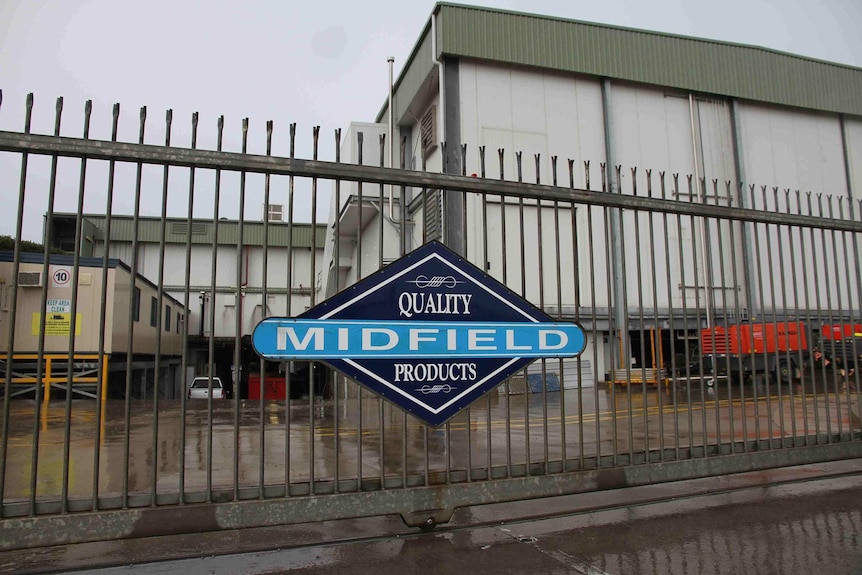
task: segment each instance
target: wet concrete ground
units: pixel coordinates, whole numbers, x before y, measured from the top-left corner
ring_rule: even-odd
[[[394,517],[379,517],[292,526],[75,545],[0,553],[0,573],[88,572],[109,575],[122,573],[275,575],[283,573],[328,574],[358,573],[581,574],[599,575],[782,574],[862,574],[862,459],[837,462],[514,503],[458,509],[451,523],[426,534],[407,529]]]
[[[859,430],[859,394],[853,390],[805,393],[801,386],[718,388],[681,385],[652,387],[602,387],[543,394],[488,396],[441,428],[432,430],[378,398],[301,401],[214,401],[211,410],[207,400],[181,401],[132,401],[127,408],[125,401],[107,400],[100,411],[94,401],[53,401],[40,407],[27,400],[10,401],[9,436],[4,494],[5,501],[27,501],[34,485],[38,499],[56,499],[63,493],[63,476],[68,476],[67,494],[70,499],[117,496],[123,493],[174,493],[184,491],[283,484],[316,480],[393,477],[409,474],[443,474],[449,470],[513,465],[633,453],[659,449],[673,450],[745,439],[780,443],[783,438],[806,436],[812,439]],[[31,475],[33,456],[37,458],[37,478]],[[63,454],[67,433],[69,438],[69,457]]]

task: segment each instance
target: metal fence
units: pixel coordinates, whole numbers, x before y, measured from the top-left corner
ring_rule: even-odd
[[[5,343],[0,476],[2,548],[392,514],[417,527],[445,522],[457,507],[533,498],[860,456],[860,375],[855,368],[857,327],[862,332],[859,203],[852,199],[633,170],[624,179],[622,168],[533,156],[536,177],[527,178],[520,151],[440,147],[441,173],[362,165],[340,161],[341,132],[335,134],[335,161],[318,160],[318,129],[313,130],[312,160],[295,158],[296,126],[282,137],[267,123],[265,153],[249,154],[249,122],[242,122],[241,152],[224,151],[225,124],[218,120],[214,149],[198,149],[198,115],[191,120],[189,147],[175,147],[170,111],[165,118],[164,145],[145,144],[146,110],[141,110],[137,143],[118,141],[119,107],[115,107],[110,141],[89,138],[90,105],[85,109],[83,137],[60,136],[62,102],[58,101],[54,135],[31,134],[31,97],[22,132],[0,132],[0,162],[18,185],[14,243],[0,282]],[[246,289],[260,299],[259,316],[293,315],[432,238],[440,236],[466,258],[556,318],[578,321],[587,331],[588,351],[575,360],[540,360],[438,428],[431,428],[321,365],[268,365],[248,354],[249,317],[241,318]],[[771,334],[791,325],[801,325],[803,343],[704,354],[702,330],[729,346],[731,329]],[[190,367],[205,367],[212,375],[229,363],[234,394],[228,399],[191,400],[185,392]],[[309,225],[312,231],[299,250],[289,229],[278,263],[271,259],[270,228]],[[76,206],[62,217],[74,223],[74,253],[51,254],[63,201]],[[161,228],[146,257],[138,230],[149,209]],[[217,232],[228,203],[237,229],[226,252]],[[285,206],[283,223],[247,216],[254,205]],[[246,224],[262,225],[256,262],[249,263]],[[25,254],[35,211],[45,249]],[[112,220],[131,217],[133,233],[125,239],[113,236]],[[340,216],[326,222],[317,216],[328,197]],[[834,369],[822,369],[814,352],[818,346],[832,357]],[[237,311],[216,309],[216,293],[232,298]],[[49,277],[59,267],[71,274],[65,288]],[[184,238],[172,243],[167,229],[179,219]],[[42,280],[30,288],[21,283],[22,273],[39,273]],[[401,216],[387,219],[390,186]],[[273,153],[273,137],[290,145],[285,157]],[[267,372],[285,387],[266,395]],[[243,370],[260,370],[256,389]],[[322,223],[329,230],[323,243],[314,230]],[[94,399],[72,393],[79,382]]]

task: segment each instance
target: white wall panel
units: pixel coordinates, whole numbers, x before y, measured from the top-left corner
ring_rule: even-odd
[[[862,199],[862,119],[856,118],[845,118],[845,132],[849,167],[851,187],[853,198],[857,200]]]
[[[623,166],[621,188],[624,193],[630,193],[632,189],[631,167],[638,167],[638,189],[644,194],[646,189],[646,170],[650,168],[657,177],[658,172],[665,171],[669,176],[674,173],[685,175],[694,172],[691,119],[688,99],[674,95],[667,95],[661,90],[651,88],[618,84],[612,84],[610,101],[612,117],[611,123],[614,163]]]
[[[479,146],[486,146],[487,177],[499,178],[498,147],[505,150],[505,180],[517,180],[515,152],[523,152],[523,180],[536,182],[534,154],[541,154],[541,181],[549,184],[552,180],[550,156],[557,155],[561,169],[558,175],[562,184],[569,185],[565,167],[569,158],[575,159],[577,174],[576,185],[583,186],[583,160],[599,163],[604,156],[604,137],[602,123],[601,93],[599,81],[528,70],[468,62],[460,62],[461,139],[468,144],[467,173],[479,173]]]
[[[713,191],[712,180],[718,180],[722,193],[725,189],[724,182],[736,183],[733,143],[733,135],[730,105],[728,101],[721,99],[693,98],[693,106],[695,130],[697,137],[697,145],[696,149],[700,155],[697,174],[707,180],[708,185],[706,192],[709,196]],[[718,198],[712,197],[711,202],[726,203],[726,197],[721,193]]]
[[[705,201],[698,192],[705,191],[708,203],[727,202],[726,194],[715,195],[711,180],[728,181],[735,182],[730,113],[726,102],[719,100],[692,99],[651,87],[613,84],[610,91],[613,162],[621,166],[620,183],[622,193],[658,197],[683,201]],[[627,278],[637,278],[627,293],[628,305],[632,307],[655,303],[660,307],[705,307],[707,292],[719,299],[709,305],[725,306],[722,294],[734,292],[733,282],[720,275],[720,269],[742,268],[741,252],[708,250],[730,234],[729,229],[688,217],[653,217],[651,229],[649,215],[627,211],[623,213],[622,240],[625,245],[625,273]],[[698,178],[706,178],[707,188],[698,187]],[[666,265],[671,265],[671,277],[668,281]],[[649,245],[653,248],[641,254],[644,245]],[[664,186],[660,177],[664,171]]]
[[[597,165],[605,157],[600,85],[598,81],[521,69],[460,62],[461,138],[468,146],[467,173],[481,173],[478,146],[485,146],[486,178],[500,178],[499,148],[504,150],[503,175],[506,180],[517,181],[519,177],[516,153],[521,152],[520,179],[530,183],[537,183],[536,153],[540,159],[538,181],[549,186],[553,181],[551,156],[558,156],[557,175],[558,185],[569,187],[568,159],[574,159],[575,187],[585,187],[584,160],[591,160],[593,187],[600,181]],[[543,208],[542,254],[545,279],[539,283],[536,208],[528,205],[524,213],[528,254],[521,265],[520,246],[520,210],[517,204],[508,204],[506,211],[506,281],[518,294],[525,290],[528,298],[536,304],[542,298],[548,306],[557,304],[557,260],[563,268],[560,275],[562,306],[569,307],[575,305],[574,266],[571,214],[567,205],[560,214],[560,252],[556,253],[553,209]],[[487,230],[489,243],[485,265],[491,275],[502,281],[503,257],[502,225],[499,198],[493,198],[487,210],[487,222],[483,220],[481,196],[472,196],[468,209],[468,257],[481,267],[483,234]],[[581,304],[592,304],[590,293],[600,294],[599,306],[606,307],[608,292],[604,273],[592,279],[588,271],[589,249],[593,248],[598,257],[604,257],[604,233],[587,232],[587,208],[577,209],[576,227],[583,231],[578,238]],[[526,272],[526,286],[521,285],[521,269]],[[600,283],[597,290],[590,290],[591,280]],[[594,224],[603,225],[603,218],[598,215]]]
[[[666,172],[665,198],[673,199],[672,173],[692,173],[694,166],[688,99],[666,95],[662,91],[636,86],[613,84],[610,90],[610,107],[613,163],[621,166],[619,186],[623,194],[648,194],[647,170],[652,170],[652,177],[658,185],[658,172]],[[648,216],[627,210],[622,216],[620,241],[624,246],[625,267],[624,272],[629,288],[626,294],[628,307],[637,307],[641,301],[657,301],[659,306],[681,305],[686,285],[694,285],[694,269],[690,266],[683,269],[679,278],[679,251],[691,244],[685,240],[692,236],[688,222],[669,218],[666,231],[663,220],[650,239],[646,235],[649,224]],[[639,261],[643,240],[649,240],[661,248],[654,252],[659,261],[672,261],[672,269],[677,270],[677,278],[668,285],[665,270]],[[609,166],[609,178],[616,178],[615,167]],[[653,194],[661,197],[662,191],[657,184]],[[690,249],[685,256],[688,261],[691,256]]]
[[[837,116],[792,109],[776,108],[743,102],[740,107],[741,153],[746,184],[774,186],[839,196],[846,196],[846,184],[840,123]]]
[[[839,218],[841,208],[848,214],[846,173],[840,121],[837,116],[798,110],[774,108],[747,103],[740,105],[740,127],[743,169],[748,186],[745,190],[747,205],[769,211],[783,211]],[[755,273],[752,288],[754,299],[761,302],[761,309],[806,313],[810,310],[840,305],[845,309],[858,305],[859,291],[854,272],[852,239],[814,229],[791,233],[776,226],[761,224],[751,227]],[[848,149],[857,128],[853,125],[848,131]],[[851,149],[850,160],[852,165],[854,154]],[[786,289],[781,289],[783,279]]]

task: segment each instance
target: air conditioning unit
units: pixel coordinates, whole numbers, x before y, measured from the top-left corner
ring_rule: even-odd
[[[37,271],[36,272],[22,271],[18,273],[18,279],[17,283],[19,287],[42,287],[42,273]]]

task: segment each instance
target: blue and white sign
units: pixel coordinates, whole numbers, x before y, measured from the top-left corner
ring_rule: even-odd
[[[255,327],[252,342],[258,354],[269,360],[322,360],[433,426],[440,425],[537,358],[572,357],[582,353],[586,344],[583,328],[572,322],[558,322],[436,241],[418,249],[295,318],[266,318]]]

